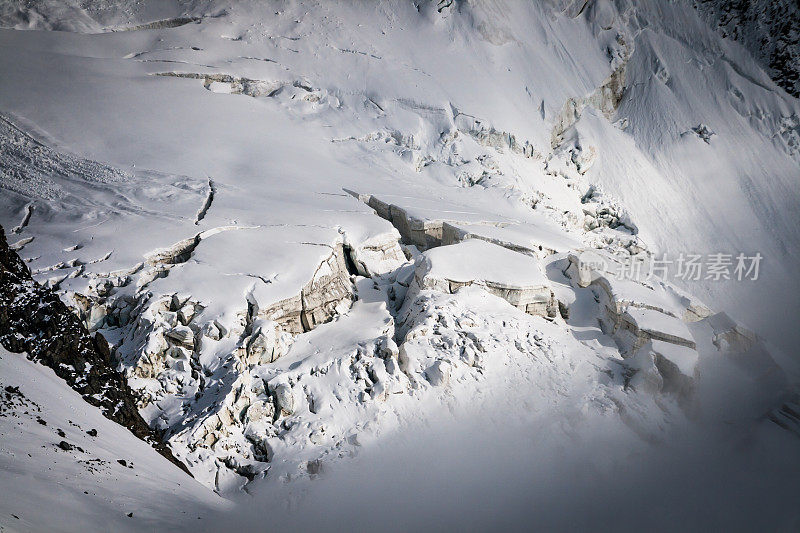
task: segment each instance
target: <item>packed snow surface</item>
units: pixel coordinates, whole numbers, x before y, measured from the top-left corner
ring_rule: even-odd
[[[33,434],[29,443],[4,431],[2,447],[22,460],[7,462],[3,501],[2,525],[25,530],[55,527],[32,506],[37,491],[84,516],[83,529],[103,529],[105,514],[115,528],[198,528],[196,514],[212,525],[304,524],[344,529],[366,516],[380,529],[447,526],[632,527],[650,510],[665,530],[683,515],[699,527],[796,528],[798,479],[798,270],[800,266],[800,101],[785,92],[741,44],[724,38],[685,0],[673,2],[616,0],[527,2],[457,1],[128,2],[97,0],[3,3],[0,14],[0,223],[38,281],[53,287],[91,329],[105,335],[147,421],[160,430],[195,477],[193,481],[107,421],[89,422],[44,401],[48,390],[70,392],[21,356],[2,353],[3,379],[52,412],[53,423],[96,425],[103,446],[75,431],[75,444],[109,463],[91,479],[77,452],[53,448],[48,427],[28,421],[12,431]],[[100,503],[63,486],[44,488],[70,476],[110,495]],[[144,475],[111,462],[127,448]],[[738,255],[762,257],[758,270],[735,270]],[[699,256],[703,272],[686,276],[688,256]],[[166,517],[168,506],[193,520]],[[237,503],[232,512],[214,492]]]
[[[24,354],[12,354],[0,347],[0,432],[2,439],[0,466],[2,473],[3,497],[0,506],[0,527],[13,531],[137,531],[190,520],[207,519],[213,511],[229,508],[230,504],[207,490],[120,426],[102,416],[100,410],[89,405],[48,368],[27,360]]]
[[[475,280],[490,280],[507,286],[529,286],[546,285],[548,282],[535,258],[511,251],[479,239],[471,239],[458,244],[433,249],[426,253],[427,274],[436,277],[443,277],[450,280],[464,282]]]

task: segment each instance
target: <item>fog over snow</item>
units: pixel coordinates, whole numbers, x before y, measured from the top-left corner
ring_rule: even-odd
[[[14,325],[0,306],[0,528],[8,531],[197,530],[288,528],[296,530],[797,530],[800,526],[800,285],[800,104],[796,92],[800,14],[789,2],[740,12],[717,0],[522,0],[246,1],[0,0],[0,226],[31,274],[109,345],[108,365],[124,377],[140,414],[192,477],[88,403],[39,358],[15,352]],[[0,305],[18,305],[26,288],[0,269]]]

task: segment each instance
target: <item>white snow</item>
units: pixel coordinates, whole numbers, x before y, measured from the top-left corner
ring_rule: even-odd
[[[662,341],[653,341],[652,346],[653,351],[659,354],[675,365],[681,373],[687,376],[694,377],[699,357],[697,352],[690,348]]]
[[[795,218],[800,199],[799,102],[779,88],[743,47],[716,34],[686,1],[426,2],[295,1],[273,4],[217,0],[194,2],[46,1],[0,12],[0,222],[39,282],[47,283],[110,341],[121,369],[140,396],[141,413],[160,429],[205,489],[192,485],[187,497],[213,502],[213,489],[241,503],[251,494],[255,524],[266,514],[291,518],[293,506],[330,497],[336,479],[364,480],[363,498],[391,517],[369,494],[398,476],[403,493],[415,494],[426,465],[440,477],[428,486],[440,488],[447,466],[465,473],[478,464],[480,475],[453,478],[503,503],[505,478],[547,486],[548,475],[575,479],[561,449],[603,481],[589,484],[606,507],[626,506],[625,492],[611,489],[619,472],[698,460],[687,434],[711,449],[728,442],[718,468],[749,458],[764,471],[785,473],[752,501],[783,502],[794,482],[793,435],[767,420],[797,389],[796,361],[800,240]],[[619,278],[630,259],[651,266],[655,257],[757,251],[765,256],[759,281]],[[135,498],[151,485],[155,510],[173,504],[164,494],[174,478],[132,479]],[[445,430],[486,447],[477,457],[455,453]],[[527,315],[509,291],[535,289],[543,309]],[[511,525],[548,507],[548,494],[537,493],[534,505],[513,507]],[[659,355],[692,380],[692,387],[671,387]],[[451,516],[470,517],[453,492],[443,490]],[[116,512],[127,525],[122,507],[87,508],[86,517]],[[391,501],[410,516],[395,524],[417,524],[408,503]],[[19,466],[20,480],[38,469],[38,459]],[[771,525],[798,517],[780,509]],[[71,463],[57,463],[54,475],[71,472]],[[659,491],[642,491],[666,509]],[[736,447],[752,442],[752,456]]]
[[[80,531],[93,530],[138,531],[151,528],[170,529],[190,521],[207,520],[214,512],[230,508],[230,504],[190,478],[123,427],[103,417],[99,410],[89,405],[49,369],[27,360],[24,354],[13,354],[0,347],[0,377],[2,401],[0,428],[2,447],[0,454],[0,485],[3,495],[0,501],[0,527],[13,531]],[[63,441],[77,448],[64,451],[57,446]],[[22,395],[8,393],[15,386]]]
[[[686,340],[693,343],[691,335],[687,327],[681,320],[650,309],[645,309],[629,308],[626,312],[638,325],[641,329],[647,332],[654,332],[663,333],[678,338],[682,340]]]
[[[549,283],[536,259],[478,239],[469,239],[458,244],[439,247],[425,252],[424,275],[458,282],[487,281],[511,288],[524,287],[542,287]]]

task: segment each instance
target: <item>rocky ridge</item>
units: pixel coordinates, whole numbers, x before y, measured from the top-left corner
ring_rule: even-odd
[[[0,226],[0,343],[11,352],[26,353],[29,358],[51,368],[89,403],[99,408],[106,417],[129,429],[137,437],[148,442],[161,454],[181,469],[189,473],[185,466],[174,457],[168,445],[162,442],[160,433],[149,427],[137,410],[135,396],[121,374],[116,371],[107,341],[100,333],[90,334],[81,322],[53,291],[40,285],[32,279],[30,271],[14,250],[9,249],[4,230]]]

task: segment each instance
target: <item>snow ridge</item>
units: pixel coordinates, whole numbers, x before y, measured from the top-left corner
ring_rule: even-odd
[[[561,449],[610,430],[621,442],[595,457],[625,471],[633,456],[656,457],[682,434],[707,435],[708,445],[739,457],[745,440],[789,451],[796,443],[796,377],[790,365],[796,332],[792,284],[800,259],[800,237],[792,214],[799,198],[800,104],[773,83],[758,61],[703,21],[689,2],[574,1],[509,3],[503,2],[288,2],[279,7],[221,0],[191,3],[139,3],[115,15],[109,2],[70,4],[67,15],[48,1],[27,15],[3,13],[2,24],[20,28],[65,28],[107,36],[0,30],[0,109],[0,222],[17,228],[17,247],[37,280],[58,293],[88,329],[108,339],[110,356],[136,395],[137,409],[201,483],[227,498],[272,503],[272,495],[306,490],[406,432],[482,420],[481,437],[499,428],[521,425]],[[751,252],[765,256],[763,276],[756,282],[656,274],[658,263],[678,255]],[[40,140],[20,124],[32,124],[58,142]]]

